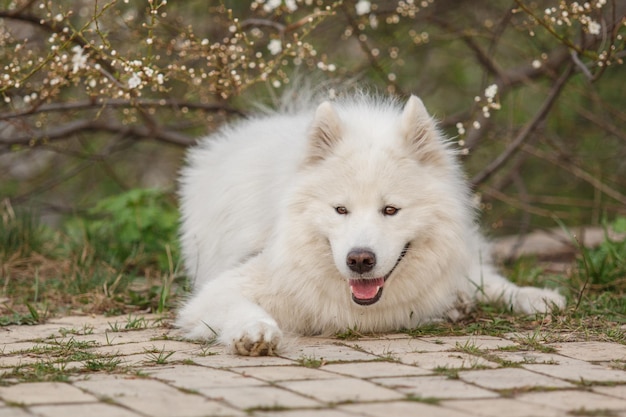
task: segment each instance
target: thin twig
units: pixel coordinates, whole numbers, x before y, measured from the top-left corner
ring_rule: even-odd
[[[625,205],[626,207],[626,196],[615,189],[610,187],[583,169],[573,164],[564,162],[558,158],[536,148],[526,144],[521,144],[521,150],[541,159],[545,160],[569,172],[578,178],[588,183],[608,196]]]
[[[522,129],[517,136],[502,153],[483,170],[472,178],[471,183],[474,187],[484,182],[503,166],[519,149],[522,144],[529,138],[531,134],[537,127],[547,116],[566,83],[573,72],[574,65],[570,62],[562,74],[553,86],[548,96],[540,108],[534,116]]]
[[[399,95],[405,95],[405,94],[398,84],[389,79],[389,75],[382,66],[374,54],[368,43],[363,37],[364,33],[359,28],[358,22],[356,21],[347,5],[342,2],[341,8],[348,23],[354,32],[358,41],[360,47],[366,56],[372,69],[381,77],[383,81],[393,87],[395,93]]]

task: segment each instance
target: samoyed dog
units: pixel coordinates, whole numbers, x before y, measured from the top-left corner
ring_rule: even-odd
[[[182,250],[186,268],[193,281],[193,293],[178,313],[177,323],[191,339],[216,338],[240,355],[272,355],[279,349],[283,335],[330,335],[350,328],[365,332],[384,332],[413,327],[435,319],[455,316],[473,302],[496,302],[522,314],[542,313],[565,306],[565,299],[554,290],[516,286],[498,274],[491,262],[489,248],[477,230],[469,189],[449,143],[444,139],[419,98],[411,96],[403,107],[397,100],[364,94],[355,95],[300,111],[278,112],[242,121],[202,140],[190,153],[180,181]]]

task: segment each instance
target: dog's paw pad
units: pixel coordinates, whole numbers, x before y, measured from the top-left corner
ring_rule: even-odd
[[[237,354],[248,356],[270,356],[275,355],[282,337],[282,333],[278,327],[272,324],[262,322],[258,322],[249,325],[244,328],[239,336],[234,339],[233,346]]]
[[[516,311],[527,314],[542,313],[547,313],[556,310],[561,310],[565,308],[566,302],[565,297],[553,290],[530,287],[523,287],[515,294],[514,306]]]

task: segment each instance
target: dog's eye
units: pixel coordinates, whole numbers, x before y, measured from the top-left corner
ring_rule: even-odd
[[[392,206],[385,206],[383,209],[383,214],[387,216],[392,216],[396,214],[397,214],[400,209],[397,208]]]
[[[348,211],[346,207],[342,206],[339,206],[335,207],[335,210],[338,214],[343,215],[347,215],[348,213]]]

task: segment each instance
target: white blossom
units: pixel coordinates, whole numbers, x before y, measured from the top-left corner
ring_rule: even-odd
[[[298,7],[295,0],[285,0],[285,5],[289,12],[293,12],[297,10],[298,8]]]
[[[492,84],[486,88],[484,93],[486,98],[490,101],[495,97],[498,91],[498,87],[496,84]]]
[[[141,79],[139,75],[135,72],[134,71],[131,77],[128,81],[128,86],[130,89],[134,89],[138,87],[141,83]]]
[[[598,35],[600,34],[601,26],[598,22],[591,20],[588,23],[587,28],[589,33],[593,35]]]
[[[282,44],[281,40],[277,39],[272,39],[268,44],[268,49],[272,55],[276,55],[282,52]]]
[[[268,0],[264,7],[263,7],[266,12],[270,12],[279,7],[281,6],[282,0]]]
[[[371,9],[371,2],[368,0],[359,0],[355,6],[356,11],[357,15],[364,15],[370,13]]]
[[[86,67],[88,56],[84,54],[83,55],[84,49],[80,46],[77,45],[72,48],[72,50],[74,53],[71,60],[72,62],[72,72],[75,73],[81,69]]]

